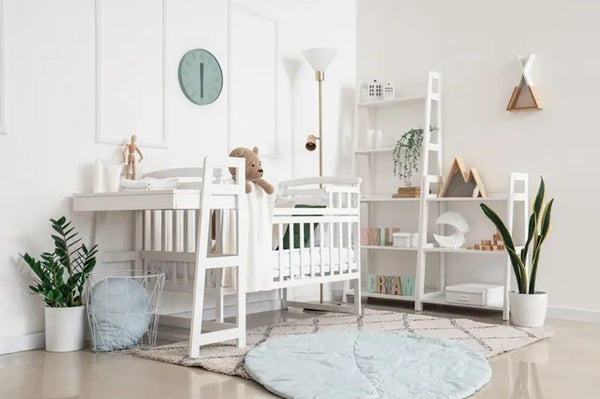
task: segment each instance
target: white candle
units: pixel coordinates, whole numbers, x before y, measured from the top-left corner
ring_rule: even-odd
[[[103,165],[101,159],[96,159],[93,169],[93,174],[92,178],[93,188],[92,188],[94,193],[100,193],[105,192],[104,171]]]

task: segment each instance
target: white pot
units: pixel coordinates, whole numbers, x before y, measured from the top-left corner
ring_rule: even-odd
[[[52,352],[63,352],[74,351],[82,349],[84,345],[85,311],[85,306],[79,306],[77,307],[56,308],[50,307],[45,307],[45,340],[46,350]]]
[[[547,311],[548,296],[546,292],[536,291],[535,294],[522,294],[514,292],[510,292],[510,317],[512,324],[524,327],[543,327]]]

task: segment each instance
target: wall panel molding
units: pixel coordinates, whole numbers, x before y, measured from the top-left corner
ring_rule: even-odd
[[[139,144],[145,147],[168,148],[165,112],[166,94],[165,80],[166,68],[166,0],[95,0],[95,137],[97,143],[123,145],[131,134],[136,133],[139,138]],[[119,29],[127,34],[129,40],[125,40],[125,35],[119,35]],[[102,42],[115,39],[114,46]],[[103,48],[111,52],[109,59],[103,52]],[[111,17],[115,19],[109,23],[105,19]],[[148,48],[158,41],[154,48]],[[111,11],[110,6],[118,7]],[[136,40],[140,46],[133,44]],[[143,62],[149,58],[151,62]],[[114,71],[120,67],[122,71]],[[114,31],[109,31],[109,25]],[[126,25],[130,23],[130,30]]]
[[[0,135],[6,134],[7,114],[6,108],[7,110],[6,86],[7,82],[6,75],[6,33],[4,7],[4,0],[0,0]]]
[[[230,148],[241,146],[252,148],[256,144],[260,149],[260,155],[264,157],[273,157],[277,155],[277,70],[277,22],[230,4],[228,21],[229,45],[229,144]]]

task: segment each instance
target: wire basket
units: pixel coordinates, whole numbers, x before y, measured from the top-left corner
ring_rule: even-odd
[[[105,272],[94,272],[88,277],[85,292],[88,318],[92,340],[92,350],[96,352],[116,351],[136,347],[154,346],[156,342],[160,303],[165,277],[164,273],[150,274],[145,274],[141,271],[109,271]]]

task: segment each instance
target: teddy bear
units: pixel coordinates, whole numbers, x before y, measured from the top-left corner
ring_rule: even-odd
[[[259,151],[258,147],[255,146],[252,150],[241,147],[233,149],[228,156],[233,157],[246,158],[246,193],[250,193],[252,190],[252,186],[249,182],[253,182],[264,190],[268,194],[274,194],[274,189],[272,185],[262,178],[264,173],[261,161],[258,155]],[[230,172],[235,180],[235,168],[230,168]]]

